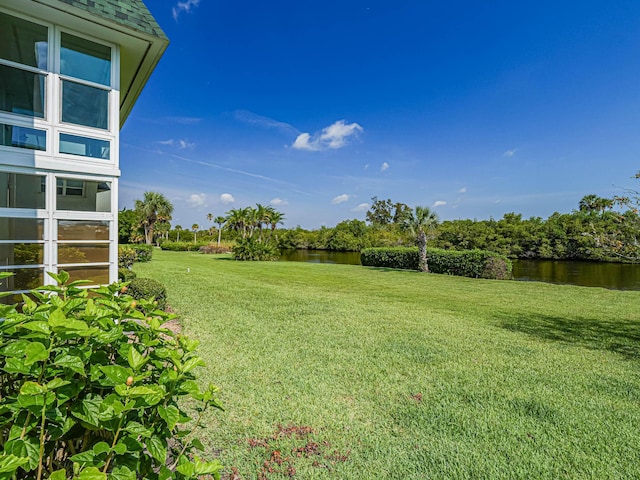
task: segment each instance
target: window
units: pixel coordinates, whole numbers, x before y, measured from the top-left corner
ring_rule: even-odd
[[[109,182],[101,182],[71,179],[65,178],[57,178],[57,210],[64,210],[82,211],[97,212],[111,212],[111,188]]]
[[[44,239],[43,233],[44,231],[44,219],[28,218],[14,218],[0,217],[0,241],[36,241]]]
[[[42,130],[0,123],[0,145],[33,150],[46,150],[46,132]]]
[[[45,92],[45,75],[24,70],[0,64],[0,110],[7,112],[41,118],[44,118]]]
[[[64,153],[68,154],[108,160],[110,157],[110,143],[109,141],[90,138],[61,133],[60,136],[60,153]]]
[[[81,240],[86,242],[96,240],[109,240],[109,222],[105,221],[81,220],[58,220],[58,240],[62,241]]]
[[[64,75],[107,86],[111,85],[111,51],[110,47],[103,45],[62,32],[61,36],[60,67],[60,73]]]
[[[65,80],[61,82],[62,92],[62,116],[61,120],[64,122],[108,130],[108,104],[109,92],[98,88],[77,83]]]
[[[16,17],[14,17],[0,12],[0,58],[28,66],[47,71],[48,41],[48,28]]]
[[[0,208],[18,208],[41,209],[45,209],[46,196],[44,191],[42,191],[42,184],[43,176],[21,174],[17,173],[0,172]]]

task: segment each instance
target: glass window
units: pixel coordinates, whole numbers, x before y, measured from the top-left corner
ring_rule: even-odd
[[[82,240],[86,241],[99,240],[109,240],[109,221],[70,220],[58,220],[58,240],[64,241],[67,240]]]
[[[44,118],[45,92],[45,75],[34,73],[20,69],[11,67],[4,65],[0,65],[0,110],[7,112],[28,115],[33,117]]]
[[[63,178],[57,178],[57,210],[64,210],[102,212],[111,212],[111,190],[109,182],[101,182],[80,180]]]
[[[89,280],[94,284],[110,284],[109,266],[88,266],[86,267],[75,267],[59,268],[59,271],[64,270],[68,272],[70,277],[70,281],[83,280]]]
[[[5,172],[0,172],[0,207],[7,208],[20,208],[41,209],[45,208],[46,196],[42,189],[42,182],[43,176],[29,175]]]
[[[44,219],[28,218],[14,218],[0,217],[0,240],[26,241],[43,240],[44,224]]]
[[[46,150],[46,131],[31,128],[5,124],[0,124],[0,145],[42,151]]]
[[[111,48],[94,42],[65,33],[61,33],[61,50],[60,54],[61,70],[61,74],[89,81],[107,86],[111,85]]]
[[[97,88],[68,81],[62,81],[62,121],[85,126],[103,129],[108,129],[108,91]]]
[[[5,14],[0,12],[0,58],[37,68],[47,71],[48,39],[48,28],[25,20]]]
[[[0,292],[6,291],[25,290],[33,289],[43,285],[44,275],[44,268],[14,268],[12,269],[4,269],[0,271],[5,272],[12,272],[14,275],[0,280]]]
[[[60,153],[63,153],[88,157],[93,158],[106,159],[110,159],[110,142],[108,141],[60,133]]]
[[[43,263],[44,259],[44,244],[40,243],[0,243],[0,266],[11,265],[38,265]]]
[[[109,244],[59,244],[58,249],[58,263],[61,264],[94,263],[100,263],[109,262]]]

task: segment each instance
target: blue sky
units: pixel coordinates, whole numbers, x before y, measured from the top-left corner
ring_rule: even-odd
[[[206,214],[222,215],[232,208],[268,203],[286,214],[285,227],[315,228],[354,218],[363,219],[373,196],[408,204],[433,206],[442,219],[502,217],[507,211],[542,217],[575,209],[581,197],[589,193],[610,197],[635,183],[629,178],[640,169],[640,1],[503,1],[294,1],[146,0],[147,6],[172,41],[121,132],[120,207],[130,207],[147,190],[159,191],[172,201],[175,208],[173,225],[209,227]]]

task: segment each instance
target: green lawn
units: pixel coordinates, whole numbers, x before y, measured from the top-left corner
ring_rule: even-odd
[[[201,341],[200,350],[208,365],[199,372],[203,381],[218,384],[227,411],[213,415],[200,437],[225,465],[228,478],[286,478],[296,472],[295,478],[373,479],[377,478],[428,479],[623,479],[640,478],[640,293],[509,281],[493,281],[333,264],[237,262],[221,256],[155,251],[152,263],[135,265],[138,275],[156,278],[167,286],[170,305],[179,313],[186,334]]]

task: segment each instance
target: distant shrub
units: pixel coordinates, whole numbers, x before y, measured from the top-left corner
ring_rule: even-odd
[[[429,270],[434,273],[446,274],[476,278],[507,279],[511,278],[512,262],[504,256],[493,252],[478,250],[470,250],[462,251],[437,249],[429,248],[427,252]],[[366,249],[361,252],[361,259],[362,265],[367,266],[419,270],[418,266],[419,256],[417,247],[396,247],[394,248],[376,248]]]
[[[205,254],[216,254],[229,253],[233,251],[233,246],[230,244],[221,243],[221,245],[213,244],[204,245],[199,248],[199,252]]]
[[[130,282],[127,293],[135,299],[139,300],[143,299],[147,300],[153,298],[158,302],[157,307],[163,311],[166,307],[166,297],[167,299],[166,289],[163,284],[153,279],[141,277],[139,278],[135,278]]]
[[[133,271],[127,268],[119,268],[118,273],[118,278],[120,282],[127,282],[137,277],[137,274]]]
[[[145,244],[131,244],[126,246],[133,248],[137,254],[137,262],[146,262],[151,261],[153,254],[153,246]]]
[[[208,244],[204,243],[182,242],[162,242],[160,249],[168,251],[198,251],[202,246],[206,246]]]
[[[119,269],[130,269],[135,262],[138,261],[138,255],[136,250],[127,245],[118,245],[118,265]]]
[[[234,246],[232,251],[233,253],[234,259],[242,261],[274,261],[278,259],[280,254],[276,246],[272,244],[259,242],[251,238],[247,238],[238,241]]]

